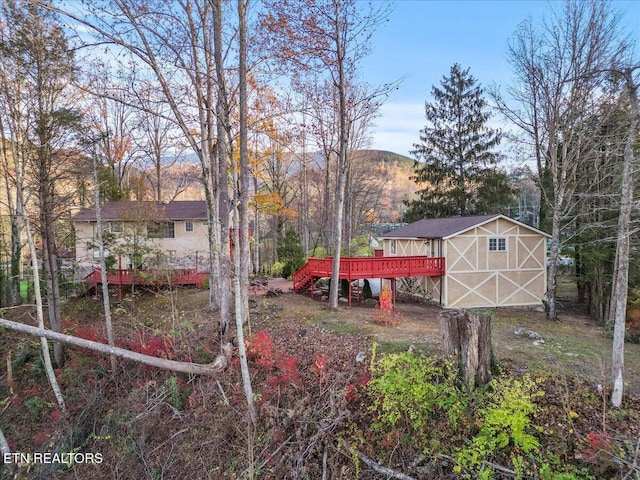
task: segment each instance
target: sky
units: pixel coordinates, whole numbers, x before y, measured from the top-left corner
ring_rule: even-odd
[[[433,85],[440,86],[440,82],[455,62],[466,68],[470,68],[470,72],[483,87],[507,85],[512,81],[511,68],[505,57],[508,42],[522,21],[530,17],[535,21],[553,9],[563,6],[561,0],[398,0],[388,22],[378,28],[372,40],[374,49],[361,65],[362,78],[374,86],[404,78],[397,90],[393,92],[384,106],[374,128],[372,148],[390,151],[409,156],[414,144],[419,142],[419,132],[425,125],[424,104],[431,99],[430,94]],[[640,1],[613,1],[614,6],[622,12],[625,32],[640,35]]]

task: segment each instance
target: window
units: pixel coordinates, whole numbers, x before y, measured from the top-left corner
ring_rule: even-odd
[[[186,221],[185,224],[185,231],[188,232],[193,232],[194,228],[194,225],[192,221]]]
[[[393,240],[391,240],[390,250],[390,254],[392,255],[396,255],[397,253],[397,242],[394,238]]]
[[[147,226],[147,234],[149,238],[175,238],[174,222],[155,222],[157,223],[152,223]]]
[[[114,233],[123,233],[124,230],[122,222],[109,222],[109,223],[106,230],[111,232]]]
[[[489,251],[506,251],[506,238],[502,237],[497,237],[499,238],[489,238]]]

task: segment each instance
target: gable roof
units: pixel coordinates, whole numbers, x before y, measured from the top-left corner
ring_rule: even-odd
[[[206,201],[177,201],[167,202],[145,201],[110,201],[104,203],[101,208],[101,219],[104,221],[164,221],[199,220],[206,221],[208,218],[206,205]],[[82,210],[71,219],[75,222],[96,222],[96,213],[95,208],[88,208]]]
[[[420,220],[393,231],[388,232],[382,235],[381,238],[394,238],[398,239],[407,238],[418,238],[445,239],[456,235],[475,227],[496,219],[501,218],[525,227],[537,233],[547,236],[549,235],[537,229],[500,214],[493,214],[491,215],[467,216],[427,219]]]

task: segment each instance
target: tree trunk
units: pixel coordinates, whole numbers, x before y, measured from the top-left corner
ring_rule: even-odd
[[[42,251],[43,271],[46,284],[47,310],[52,331],[61,332],[61,305],[59,285],[59,272],[53,221],[53,190],[46,166],[46,162],[42,159],[46,157],[42,153],[39,165],[40,171],[39,199],[40,215],[40,232],[42,244]],[[64,354],[62,345],[56,342],[54,346],[54,361],[57,367],[61,368],[64,364]]]
[[[621,406],[624,387],[624,349],[626,312],[628,293],[628,285],[630,250],[630,234],[629,227],[633,205],[633,168],[634,158],[633,147],[637,133],[638,124],[640,120],[640,107],[637,96],[637,85],[633,84],[632,69],[625,72],[625,84],[631,105],[632,119],[625,145],[621,192],[621,203],[618,224],[618,235],[616,247],[616,263],[610,307],[613,311],[610,318],[614,323],[614,329],[612,355],[612,366],[613,388],[611,398],[612,405],[616,407]]]
[[[213,363],[205,365],[171,360],[146,355],[117,347],[113,347],[105,344],[51,331],[46,329],[15,322],[0,318],[0,326],[9,329],[52,340],[60,343],[64,343],[123,358],[155,367],[172,371],[198,375],[204,375],[213,376],[217,375],[225,369],[232,357],[233,347],[230,343],[222,347],[221,352]]]
[[[44,330],[44,317],[42,300],[40,290],[40,282],[35,243],[32,236],[28,219],[25,215],[24,220],[25,228],[31,260],[34,287],[36,306],[36,315],[38,323],[38,329],[34,330]],[[40,335],[42,355],[46,374],[59,406],[62,411],[66,410],[65,404],[55,373],[50,357],[50,353],[47,340],[45,335]],[[61,351],[62,343],[56,342],[54,346],[58,345]]]
[[[98,246],[99,252],[99,260],[101,272],[101,282],[103,298],[103,305],[105,317],[105,323],[108,345],[114,347],[114,340],[110,306],[109,287],[107,277],[107,270],[105,258],[105,248],[103,234],[103,224],[101,215],[100,192],[100,184],[98,178],[98,160],[94,152],[93,159],[93,178],[95,185],[95,204]],[[112,355],[110,359],[112,375],[117,374],[117,364],[116,357]]]
[[[339,16],[337,10],[339,5],[335,4],[335,44],[337,56],[338,78],[337,87],[339,99],[339,148],[336,191],[335,196],[335,207],[333,227],[334,243],[334,250],[329,298],[329,308],[338,309],[338,299],[339,277],[342,237],[345,192],[347,177],[347,157],[348,137],[347,116],[346,81],[344,68],[345,56],[345,40],[341,35]]]
[[[249,172],[247,146],[247,53],[246,10],[249,0],[238,0],[239,30],[239,82],[240,138],[240,156],[238,185],[240,198],[235,201],[234,220],[238,221],[235,228],[236,250],[234,257],[235,267],[234,287],[236,296],[235,301],[236,311],[236,332],[243,384],[251,423],[255,427],[257,423],[257,417],[244,339],[243,324],[249,320],[248,292],[250,259],[248,218],[249,210],[249,187],[248,176]]]
[[[464,310],[445,310],[440,313],[439,320],[443,343],[444,355],[457,357],[461,375],[469,393],[477,387],[484,385],[491,380],[491,369],[493,358],[491,339],[491,315]]]

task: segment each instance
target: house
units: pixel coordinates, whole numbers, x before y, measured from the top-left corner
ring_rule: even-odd
[[[177,268],[203,270],[208,270],[208,219],[205,201],[177,201],[165,202],[143,201],[112,201],[104,203],[101,207],[101,218],[104,230],[111,233],[113,240],[108,253],[116,263],[113,267],[125,269],[130,267],[134,261],[131,254],[125,254],[136,249],[145,253],[146,258],[135,260],[139,263],[163,262]],[[95,207],[81,210],[72,220],[76,235],[76,276],[83,276],[99,264],[99,256],[97,246],[97,224]]]
[[[457,308],[541,305],[546,289],[546,241],[549,236],[541,231],[502,215],[485,215],[478,216],[424,219],[382,235],[384,257],[411,256],[444,257],[446,273],[440,277],[421,277],[422,287],[445,308]]]

